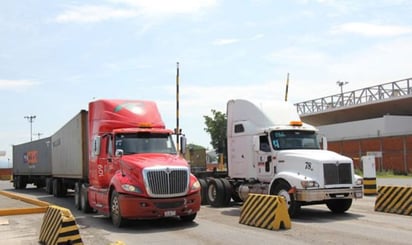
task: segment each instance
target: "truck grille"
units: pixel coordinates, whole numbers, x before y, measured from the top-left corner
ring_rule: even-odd
[[[143,170],[144,179],[148,193],[152,197],[158,197],[162,198],[169,197],[181,196],[186,194],[188,190],[189,178],[189,169],[185,167],[154,167],[152,168],[147,168]]]
[[[325,163],[323,166],[324,173],[324,177],[325,185],[340,184],[352,184],[352,179],[351,164],[349,163]]]

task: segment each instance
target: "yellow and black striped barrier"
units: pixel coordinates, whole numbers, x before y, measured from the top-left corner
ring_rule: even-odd
[[[83,244],[74,216],[71,213],[69,209],[64,208],[57,206],[49,206],[43,218],[43,222],[40,231],[39,241],[47,245],[50,244]]]
[[[390,213],[400,214],[405,215],[412,215],[412,187],[400,186],[379,186],[378,190],[378,194],[377,198],[375,202],[375,211]]]
[[[376,195],[377,193],[377,184],[376,177],[374,178],[369,178],[365,177],[363,178],[364,190],[364,195]]]
[[[286,202],[284,198],[279,196],[258,194],[249,194],[248,197],[242,207],[240,217],[239,223],[271,230],[279,230],[280,228],[287,229],[291,229],[291,222]]]

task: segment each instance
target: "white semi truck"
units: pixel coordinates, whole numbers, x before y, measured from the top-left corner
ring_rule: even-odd
[[[320,138],[315,127],[302,122],[294,107],[285,102],[268,105],[264,104],[257,106],[247,100],[230,100],[227,104],[227,174],[221,174],[214,173],[209,176],[204,175],[199,178],[203,189],[202,198],[207,200],[201,203],[208,203],[214,207],[227,206],[232,198],[236,201],[245,201],[249,193],[266,194],[282,196],[287,200],[289,214],[292,218],[299,213],[301,205],[324,204],[334,213],[342,213],[348,210],[354,198],[363,198],[363,179],[359,176],[355,175],[353,161],[349,158],[320,147]],[[324,139],[323,145],[326,146],[326,140]]]

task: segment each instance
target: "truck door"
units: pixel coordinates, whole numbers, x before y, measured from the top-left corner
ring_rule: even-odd
[[[270,181],[273,175],[273,167],[272,154],[270,144],[267,135],[262,135],[260,136],[259,137],[259,148],[256,154],[257,160],[257,175],[261,181]]]

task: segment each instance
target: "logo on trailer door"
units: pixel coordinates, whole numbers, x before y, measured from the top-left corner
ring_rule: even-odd
[[[39,163],[38,162],[38,151],[29,151],[23,154],[25,155],[23,157],[24,163],[31,165]]]

